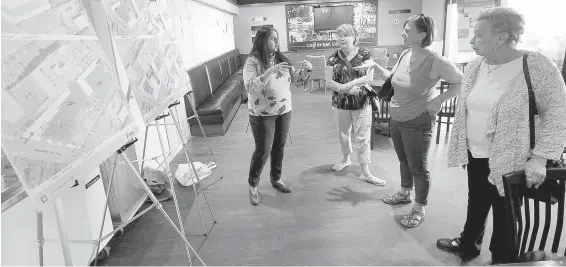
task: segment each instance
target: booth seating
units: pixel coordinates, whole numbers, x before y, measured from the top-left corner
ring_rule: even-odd
[[[242,65],[239,50],[235,49],[215,58],[189,69],[188,73],[193,91],[192,94],[197,113],[203,126],[206,136],[224,135],[227,131],[240,105],[242,92],[245,91],[243,82]],[[185,107],[191,134],[193,136],[203,136],[190,104],[188,97],[185,95]]]

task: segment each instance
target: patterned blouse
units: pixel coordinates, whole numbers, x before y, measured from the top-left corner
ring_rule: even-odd
[[[489,164],[490,170],[489,181],[496,186],[501,196],[504,196],[504,192],[502,176],[508,172],[524,170],[524,166],[531,154],[548,159],[558,159],[561,154],[566,143],[566,121],[563,116],[566,112],[566,87],[559,70],[552,60],[539,52],[529,52],[527,62],[532,83],[535,100],[539,115],[535,117],[535,148],[531,151],[530,147],[528,87],[522,70],[512,80],[510,84],[491,112],[487,124],[486,134],[492,145],[489,154]],[[458,99],[448,152],[448,167],[456,167],[468,164],[468,148],[466,123],[467,117],[467,98],[475,84],[478,72],[482,61],[482,57],[478,57],[467,65],[462,84],[462,91]]]
[[[302,70],[297,72],[293,66],[289,72],[280,72],[270,76],[263,81],[259,78],[265,71],[257,57],[249,55],[246,61],[243,70],[244,85],[248,95],[248,110],[250,115],[257,116],[272,116],[281,115],[291,111],[292,107],[290,83],[298,80],[303,76]],[[276,62],[275,55],[271,56],[268,68],[281,62]]]
[[[334,67],[333,70],[333,81],[344,84],[366,75],[367,70],[362,70],[360,71],[348,68],[346,61],[348,57],[338,48],[329,58],[327,64]],[[339,93],[334,90],[332,97],[332,105],[334,108],[348,110],[357,110],[362,109],[368,105],[369,105],[367,94],[367,90],[360,90],[357,94]],[[360,47],[357,54],[349,61],[352,67],[360,66],[366,61],[371,59],[371,55],[369,50]]]

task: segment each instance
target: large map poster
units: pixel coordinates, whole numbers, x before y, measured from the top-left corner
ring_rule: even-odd
[[[83,175],[85,170],[94,169],[138,133],[138,125],[132,117],[127,99],[118,81],[111,62],[103,50],[81,2],[77,0],[2,0],[2,68],[1,117],[2,121],[1,136],[2,147],[27,193],[38,210],[42,210],[44,206],[70,187],[76,176]]]
[[[182,56],[181,51],[184,40],[182,15],[176,14],[174,9],[180,7],[178,2],[175,6],[171,5],[172,1],[160,0],[155,1],[143,0],[101,0],[107,10],[111,33],[114,37],[121,63],[118,67],[125,71],[129,84],[129,89],[132,93],[146,123],[151,122],[173,102],[178,99],[189,90],[188,76],[183,70]]]
[[[301,4],[297,5],[287,5],[286,10],[288,45],[288,50],[304,50],[323,49],[338,48],[336,41],[336,30],[325,30],[315,31],[314,18],[314,4]],[[360,2],[348,2],[347,5],[354,5],[354,10],[353,19],[354,23],[353,27],[357,30],[359,37],[359,44],[366,47],[376,45],[377,23],[377,10],[376,1],[372,0]],[[320,7],[345,5],[346,4],[328,3]]]

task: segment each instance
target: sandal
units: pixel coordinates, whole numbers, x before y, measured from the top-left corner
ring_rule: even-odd
[[[408,228],[413,228],[419,225],[422,220],[425,216],[426,213],[424,207],[421,211],[417,211],[413,209],[408,213],[407,213],[401,221],[402,225]]]
[[[387,195],[383,200],[384,203],[392,205],[399,204],[411,203],[412,201],[411,194],[409,193],[406,195],[405,195],[400,192],[398,192],[392,195]]]

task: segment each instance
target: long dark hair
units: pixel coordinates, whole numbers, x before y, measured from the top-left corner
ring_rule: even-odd
[[[265,71],[269,66],[269,59],[270,55],[267,49],[267,41],[269,37],[273,32],[277,32],[273,27],[264,26],[259,30],[257,31],[251,52],[250,53],[251,56],[255,56],[260,62],[262,66],[262,70]],[[277,51],[275,53],[275,58],[276,64],[283,62],[287,62],[290,66],[291,63],[280,51],[279,47],[277,47]]]

